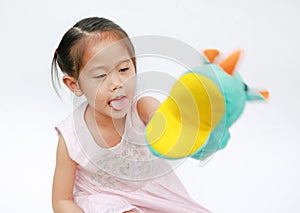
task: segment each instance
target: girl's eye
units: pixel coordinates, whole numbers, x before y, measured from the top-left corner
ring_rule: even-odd
[[[127,67],[125,68],[120,69],[120,72],[125,72],[130,69]]]
[[[106,77],[107,74],[102,74],[97,76],[94,78],[99,78],[97,79],[102,78]]]

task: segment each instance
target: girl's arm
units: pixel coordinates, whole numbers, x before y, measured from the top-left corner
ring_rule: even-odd
[[[63,136],[59,133],[59,140],[57,149],[56,164],[55,172],[54,177],[53,183],[52,198],[52,203],[53,209],[55,213],[70,213],[68,212],[77,213],[83,213],[83,211],[74,203],[73,198],[73,188],[77,165],[69,156],[65,142]]]
[[[139,115],[141,119],[144,123],[146,125],[147,125],[151,118],[154,112],[157,110],[161,103],[156,99],[152,97],[142,97],[142,98],[138,100],[137,105],[137,110]]]

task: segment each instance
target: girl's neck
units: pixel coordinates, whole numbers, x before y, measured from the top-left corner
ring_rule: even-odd
[[[125,126],[126,116],[120,119],[114,119],[108,116],[103,115],[96,112],[95,111],[92,107],[88,106],[84,118],[85,116],[85,121],[90,132],[95,141],[100,147],[105,148],[110,148],[115,146],[120,143],[123,134],[125,129]]]
[[[125,124],[126,116],[123,117],[119,119],[113,119],[112,117],[101,114],[94,110],[92,107],[88,106],[86,114],[87,117],[86,117],[89,122],[92,123],[96,124],[99,129],[113,128],[118,129],[123,129],[123,128]]]

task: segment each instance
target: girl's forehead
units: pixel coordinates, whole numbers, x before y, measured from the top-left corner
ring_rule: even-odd
[[[128,47],[124,39],[119,40],[115,39],[107,39],[103,40],[98,41],[100,42],[95,42],[94,45],[89,44],[83,56],[83,58],[84,70],[88,70],[93,68],[95,66],[111,67],[116,65],[121,62],[132,58],[133,56],[129,54]]]

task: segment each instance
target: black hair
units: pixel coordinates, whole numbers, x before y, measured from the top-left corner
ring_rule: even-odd
[[[71,28],[65,33],[54,54],[51,67],[51,76],[52,84],[57,94],[59,95],[58,91],[55,85],[57,81],[59,85],[59,80],[58,65],[61,71],[65,74],[78,79],[79,75],[79,72],[82,67],[82,59],[84,52],[84,45],[77,45],[82,42],[78,41],[84,41],[84,39],[94,35],[105,33],[109,33],[121,39],[127,39],[127,44],[128,50],[132,58],[134,66],[136,66],[136,62],[133,44],[130,40],[127,34],[120,26],[116,24],[112,21],[104,18],[92,17],[83,19],[78,22]]]

